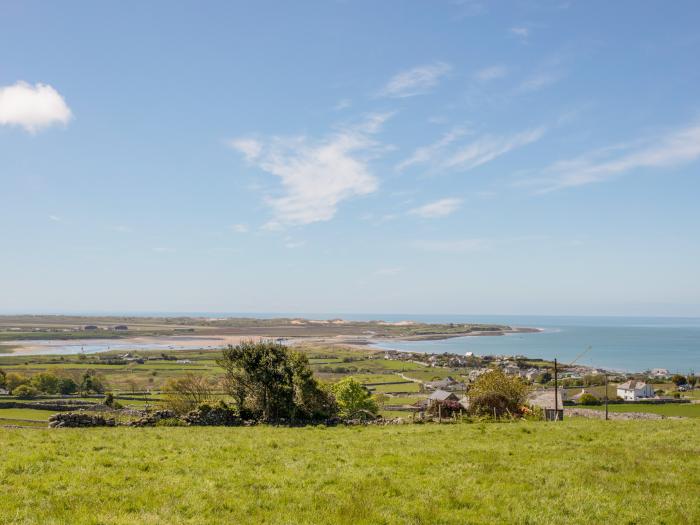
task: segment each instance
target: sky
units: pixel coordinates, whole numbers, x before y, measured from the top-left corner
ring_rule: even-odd
[[[525,0],[230,2],[46,2],[0,0],[0,313],[143,312],[289,312],[426,314],[631,315],[700,316],[700,35],[699,2]]]

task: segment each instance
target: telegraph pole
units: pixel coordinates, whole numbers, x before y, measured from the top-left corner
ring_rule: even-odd
[[[608,405],[608,375],[606,371],[605,376],[605,397],[604,395],[605,403],[605,420],[609,420]]]
[[[554,389],[555,387],[554,394],[554,412],[555,416],[554,421],[558,421],[559,417],[558,416],[558,377],[557,360],[555,357],[554,362]]]

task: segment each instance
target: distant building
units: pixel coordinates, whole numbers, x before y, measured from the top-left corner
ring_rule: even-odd
[[[652,386],[642,381],[631,380],[617,386],[617,395],[625,401],[634,401],[640,399],[644,399],[653,398],[655,395]]]
[[[553,390],[539,390],[532,392],[528,398],[528,404],[533,407],[537,407],[542,409],[546,420],[563,420],[564,415],[563,404],[566,394],[563,389],[558,389],[556,408],[555,407],[555,391]]]
[[[443,390],[447,389],[452,388],[458,384],[456,380],[449,376],[444,379],[435,381],[427,382],[425,383],[425,387],[430,390]]]
[[[84,325],[84,330],[88,331],[92,331],[100,329],[95,325],[86,325],[85,327]]]
[[[114,330],[119,330],[121,331],[128,330],[128,326],[126,325],[116,325],[114,328]]]

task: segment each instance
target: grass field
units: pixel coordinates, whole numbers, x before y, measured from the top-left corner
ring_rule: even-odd
[[[5,408],[0,410],[0,425],[5,424],[3,420],[28,420],[41,421],[45,422],[48,421],[49,416],[55,412],[44,410],[22,408]]]
[[[693,418],[700,418],[700,404],[658,404],[660,405],[637,403],[630,403],[622,405],[609,405],[609,412],[638,412],[659,414],[665,416],[677,416]],[[586,406],[585,408],[604,410],[604,406]]]
[[[126,524],[331,523],[335,524],[560,523],[651,523],[684,524],[700,523],[700,420],[615,422],[570,420],[560,424],[545,423],[429,425],[335,428],[187,428],[54,430],[2,429],[0,437],[0,524]]]

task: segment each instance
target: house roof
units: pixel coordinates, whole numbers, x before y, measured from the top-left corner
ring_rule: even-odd
[[[645,382],[641,381],[630,380],[622,384],[617,387],[618,389],[627,390],[638,390],[643,388],[647,385],[646,384]]]
[[[541,408],[554,409],[554,390],[540,390],[532,392],[528,398],[529,405],[536,406]],[[557,409],[563,409],[563,403],[564,391],[560,388],[557,403]]]
[[[428,399],[436,401],[444,401],[451,398],[457,399],[454,393],[441,390],[437,390],[431,394]]]

